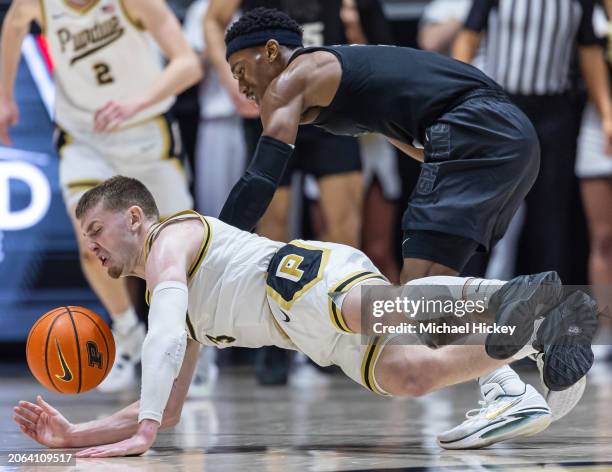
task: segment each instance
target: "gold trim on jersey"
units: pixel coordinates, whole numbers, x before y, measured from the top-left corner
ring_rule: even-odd
[[[323,278],[323,273],[328,261],[330,254],[330,249],[322,247],[311,246],[300,242],[297,240],[293,240],[287,244],[313,251],[321,251],[322,255],[317,274],[317,276],[307,283],[299,290],[295,292],[290,300],[285,300],[282,295],[277,292],[266,283],[266,292],[282,309],[290,310],[294,302],[302,296],[309,289]]]
[[[330,319],[335,328],[342,332],[349,333],[354,333],[348,326],[342,314],[340,305],[338,307],[332,298],[332,294],[337,293],[346,293],[353,287],[359,283],[372,278],[388,281],[382,274],[365,271],[359,271],[350,274],[339,281],[329,289],[328,304]]]
[[[378,388],[374,379],[374,367],[383,349],[385,344],[382,336],[372,336],[369,341],[369,343],[362,360],[361,373],[362,384],[372,392],[381,395],[388,395]]]
[[[150,228],[149,233],[146,238],[143,248],[145,264],[150,252],[153,244],[159,235],[160,231],[169,224],[182,217],[188,217],[197,218],[202,222],[204,230],[204,236],[195,258],[190,267],[187,274],[188,285],[191,281],[193,276],[200,267],[206,256],[212,240],[212,227],[206,218],[193,210],[185,210],[170,216]],[[150,290],[147,289],[145,297],[147,304],[150,304],[150,299],[151,295]],[[188,218],[182,218],[183,220]]]
[[[130,24],[136,28],[141,31],[145,31],[146,30],[145,26],[142,22],[141,20],[137,19],[134,18],[130,13],[127,7],[124,2],[126,1],[124,0],[119,0],[120,7],[124,15]]]
[[[72,10],[81,14],[84,14],[88,12],[94,8],[100,1],[101,0],[92,0],[92,2],[88,5],[87,5],[80,7],[73,5],[70,4],[69,0],[62,0],[62,1],[66,7]]]
[[[199,218],[203,225],[205,233],[195,258],[188,271],[187,278],[189,284],[193,276],[198,270],[206,256],[212,240],[212,227],[206,218],[193,210],[185,210],[170,216],[166,218],[150,228],[149,233],[147,234],[143,248],[145,264],[154,242],[163,228],[177,219],[177,218],[189,216]],[[188,312],[186,314],[186,324],[191,338],[197,342],[201,343],[196,336],[194,328]],[[148,306],[151,301],[151,291],[147,288],[145,295],[145,300]]]

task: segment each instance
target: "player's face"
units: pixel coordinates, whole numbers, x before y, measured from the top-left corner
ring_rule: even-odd
[[[116,279],[123,275],[129,274],[136,262],[139,249],[139,244],[134,229],[130,211],[116,211],[108,210],[100,203],[85,214],[81,221],[81,226],[87,248],[97,257],[103,267],[107,268],[109,276]]]
[[[269,54],[264,46],[240,50],[231,55],[229,59],[229,63],[234,77],[239,82],[239,91],[249,99],[254,101],[259,104],[265,92],[272,80],[278,76],[282,70],[278,66],[277,62],[274,58],[270,58]]]

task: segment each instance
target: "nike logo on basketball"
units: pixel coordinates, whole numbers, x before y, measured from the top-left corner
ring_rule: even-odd
[[[281,309],[281,313],[285,316],[284,322],[290,322],[290,319],[288,315],[285,311]]]
[[[56,374],[55,377],[60,380],[67,382],[72,380],[73,376],[65,360],[60,347],[57,337],[55,340],[59,358],[63,370],[63,374],[61,376]]]

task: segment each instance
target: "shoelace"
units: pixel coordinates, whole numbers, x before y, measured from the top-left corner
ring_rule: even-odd
[[[479,415],[482,413],[486,412],[490,405],[490,403],[485,400],[479,400],[478,403],[482,407],[469,410],[465,415],[467,419],[469,419]]]

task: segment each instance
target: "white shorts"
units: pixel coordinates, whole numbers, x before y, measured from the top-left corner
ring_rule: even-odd
[[[388,395],[377,383],[374,374],[376,364],[385,345],[391,339],[381,336],[367,337],[351,332],[342,316],[341,303],[336,296],[332,299],[331,294],[347,293],[354,286],[372,279],[387,281],[364,253],[351,247],[339,244],[296,240],[283,247],[274,255],[268,271],[267,284],[268,301],[277,324],[288,336],[297,349],[321,366],[337,365],[353,380],[374,392],[383,395]]]
[[[590,102],[584,111],[581,129],[578,141],[578,147],[575,174],[580,178],[603,178],[612,177],[612,156],[605,155],[605,142],[601,122],[594,105]]]
[[[396,200],[401,197],[402,187],[395,148],[381,135],[377,134],[367,134],[359,137],[359,141],[362,159],[363,171],[364,188],[368,189],[372,184],[375,178],[379,181],[385,198],[389,200]]]
[[[69,133],[57,127],[54,139],[60,158],[59,170],[60,184],[66,206],[70,210],[85,192],[107,179],[116,175],[122,175],[138,179],[147,187],[154,197],[162,217],[184,210],[192,208],[192,199],[189,193],[187,179],[180,160],[180,138],[177,127],[164,115],[126,129],[108,133],[98,133],[91,131],[75,131]]]

